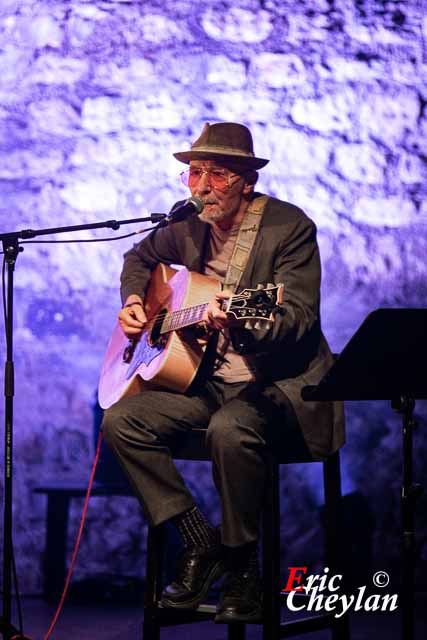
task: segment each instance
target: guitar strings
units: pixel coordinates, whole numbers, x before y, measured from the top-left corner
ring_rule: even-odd
[[[199,309],[206,306],[210,303],[208,302],[203,303],[182,309],[169,312],[162,311],[156,315],[152,325],[153,329],[161,329],[166,320],[170,321],[175,315],[178,320],[180,314],[185,315],[186,312],[190,312],[190,310]],[[178,327],[174,327],[166,330],[164,333],[167,333],[174,330],[188,326],[195,323],[194,321],[190,321]],[[240,295],[232,295],[233,302],[247,301],[247,297]]]

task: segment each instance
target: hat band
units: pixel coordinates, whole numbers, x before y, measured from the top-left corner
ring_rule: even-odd
[[[225,155],[229,155],[244,156],[249,158],[253,158],[255,157],[253,153],[240,149],[233,149],[229,147],[217,146],[193,146],[190,152],[204,152],[221,154]]]

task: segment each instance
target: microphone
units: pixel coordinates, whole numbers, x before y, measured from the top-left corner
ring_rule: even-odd
[[[165,220],[170,224],[181,221],[188,217],[192,215],[201,213],[204,207],[204,203],[199,197],[193,196],[181,203],[176,204],[172,209]]]

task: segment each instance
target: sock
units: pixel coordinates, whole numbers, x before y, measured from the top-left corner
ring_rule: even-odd
[[[259,574],[258,542],[257,541],[236,547],[228,547],[227,552],[228,564],[231,571],[237,571],[247,573]]]
[[[193,508],[172,518],[172,520],[176,526],[182,538],[183,542],[186,547],[203,547],[208,548],[217,544],[217,536],[215,528],[211,525],[207,519],[196,505]]]

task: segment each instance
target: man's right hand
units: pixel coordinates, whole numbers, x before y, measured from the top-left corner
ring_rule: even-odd
[[[137,295],[132,295],[127,298],[123,307],[118,314],[119,323],[126,336],[130,338],[135,338],[142,332],[147,322],[147,318],[145,313],[142,299]]]

